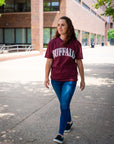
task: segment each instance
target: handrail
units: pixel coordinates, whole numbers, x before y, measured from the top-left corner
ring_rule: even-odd
[[[15,51],[18,52],[23,50],[26,51],[30,51],[34,50],[34,45],[2,45],[0,48],[0,53],[4,53],[4,51],[7,52]]]
[[[0,45],[0,54],[4,52],[3,51],[5,50],[5,44],[1,44],[3,45]]]

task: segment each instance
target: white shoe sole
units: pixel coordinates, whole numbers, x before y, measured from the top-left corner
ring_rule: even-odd
[[[53,141],[57,143],[61,144],[64,143],[56,139],[53,139]]]
[[[70,133],[71,132],[71,128],[70,130],[66,130],[63,132],[67,133]]]
[[[66,130],[63,132],[67,133],[70,133],[73,126],[73,123],[70,130]]]

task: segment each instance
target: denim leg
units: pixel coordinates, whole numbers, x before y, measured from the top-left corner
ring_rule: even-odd
[[[62,86],[61,95],[60,102],[61,114],[60,119],[59,134],[62,134],[63,136],[64,132],[64,131],[66,127],[67,123],[70,119],[71,122],[70,106],[70,103],[76,87],[76,82],[68,81],[66,82],[64,82]]]
[[[69,106],[68,113],[68,118],[67,123],[72,121],[70,109],[70,108]]]
[[[66,81],[68,82],[63,82],[59,81],[51,80],[52,85],[55,92],[59,100],[60,104],[61,114],[60,118],[59,133],[63,135],[64,133],[65,127],[66,129],[67,122],[70,122],[71,120],[70,105],[71,100],[74,92],[75,91],[76,83],[78,82]]]
[[[62,86],[62,82],[60,81],[56,81],[51,79],[51,83],[56,94],[59,100],[60,103],[61,92]]]

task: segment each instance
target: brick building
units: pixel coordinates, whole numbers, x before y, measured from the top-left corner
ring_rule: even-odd
[[[75,30],[76,35],[78,39],[82,44],[84,46],[90,46],[94,41],[95,45],[99,45],[103,42],[106,43],[107,41],[107,18],[99,14],[103,13],[103,8],[101,9],[95,10],[93,6],[91,5],[95,3],[95,0],[6,0],[6,5],[5,5],[0,8],[0,12],[2,15],[0,19],[0,44],[30,44],[34,45],[36,50],[38,50],[42,52],[44,46],[45,47],[46,47],[49,41],[53,36],[56,29],[57,22],[58,18],[64,15],[70,17],[73,23]]]
[[[109,19],[108,28],[109,34],[107,35],[112,35],[111,34],[111,31],[114,30],[114,23],[111,18]],[[114,39],[110,38],[110,36],[108,38],[108,40],[110,44],[110,45],[114,45]]]

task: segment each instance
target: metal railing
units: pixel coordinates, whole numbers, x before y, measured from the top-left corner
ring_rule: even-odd
[[[0,54],[11,52],[15,52],[24,51],[30,51],[34,50],[34,46],[32,45],[8,45],[2,44],[4,45],[0,45]]]
[[[0,54],[4,52],[3,51],[5,50],[5,44],[1,45],[0,46]]]

